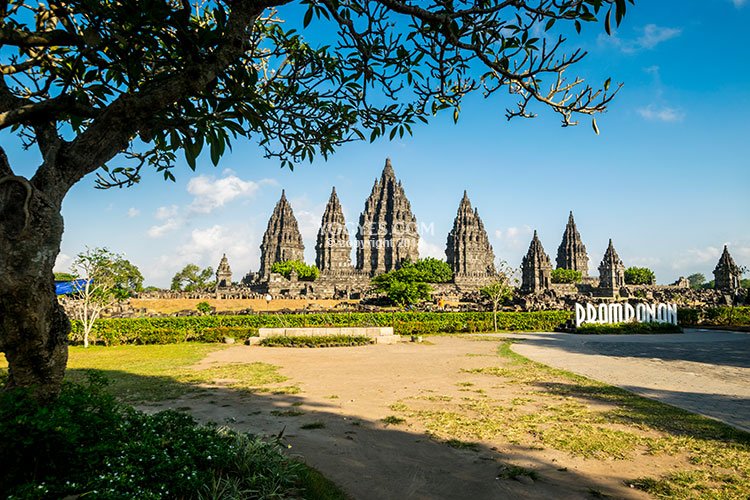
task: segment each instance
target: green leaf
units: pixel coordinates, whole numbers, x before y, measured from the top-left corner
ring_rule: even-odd
[[[611,78],[612,77],[608,78],[607,79],[604,83],[604,89],[606,92],[609,88],[611,84]]]
[[[608,35],[611,35],[611,27],[610,20],[611,10],[611,6],[605,17],[605,30]]]
[[[599,130],[595,118],[593,118],[592,121],[592,127],[596,135],[599,135]]]

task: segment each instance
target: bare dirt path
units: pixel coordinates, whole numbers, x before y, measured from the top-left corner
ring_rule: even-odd
[[[428,344],[407,343],[346,348],[314,349],[293,349],[238,346],[214,352],[201,362],[203,366],[231,363],[263,362],[279,366],[282,374],[289,378],[284,384],[298,384],[301,390],[298,394],[250,394],[227,390],[212,390],[207,395],[166,402],[160,405],[189,411],[200,420],[227,424],[239,430],[270,435],[282,433],[291,450],[335,482],[355,499],[407,499],[592,498],[604,493],[616,498],[647,498],[646,494],[625,487],[624,480],[648,473],[656,464],[575,458],[560,451],[490,441],[457,448],[430,438],[419,422],[387,423],[382,420],[395,414],[390,406],[405,398],[444,398],[467,399],[470,390],[489,398],[512,398],[514,388],[497,383],[492,377],[471,374],[464,371],[504,363],[496,354],[498,342],[452,337],[433,337]],[[534,470],[538,475],[536,480],[502,477],[508,463]]]

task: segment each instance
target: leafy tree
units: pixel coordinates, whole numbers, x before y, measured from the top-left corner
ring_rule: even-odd
[[[452,281],[453,277],[453,273],[451,268],[447,262],[431,257],[417,260],[417,262],[413,263],[403,263],[402,268],[406,267],[410,267],[420,273],[420,280],[427,283],[443,283]]]
[[[701,289],[706,282],[706,278],[704,274],[700,273],[695,273],[688,276],[687,279],[692,289]]]
[[[189,167],[195,170],[197,157],[205,150],[216,165],[233,139],[245,137],[255,139],[266,155],[287,166],[328,154],[347,141],[409,135],[415,122],[425,122],[438,111],[449,110],[457,122],[463,97],[480,91],[489,96],[506,90],[518,103],[506,111],[507,117],[532,117],[540,107],[558,114],[565,126],[605,110],[619,88],[606,80],[600,89],[569,73],[586,54],[553,32],[580,31],[583,23],[603,22],[607,32],[625,16],[626,0],[488,0],[479,7],[473,3],[309,0],[129,1],[100,0],[38,1],[7,0],[0,2],[0,129],[15,132],[25,148],[37,147],[41,160],[30,178],[17,176],[0,148],[0,346],[10,365],[7,386],[33,387],[40,401],[57,396],[66,366],[69,323],[51,288],[52,271],[64,228],[60,208],[71,187],[93,172],[99,188],[130,186],[140,181],[142,169],[152,169],[171,181],[178,154],[183,154]],[[295,20],[300,8],[306,10],[300,22]],[[307,38],[308,26],[319,28]]]
[[[208,314],[212,311],[212,307],[208,302],[204,301],[200,302],[196,305],[196,310],[200,312],[200,313],[204,315]]]
[[[271,267],[271,272],[278,273],[289,279],[293,270],[295,271],[300,281],[313,281],[319,277],[319,270],[316,266],[308,265],[301,261],[283,261],[281,262],[275,262]]]
[[[497,321],[497,313],[500,306],[513,298],[514,288],[509,274],[499,272],[496,280],[480,289],[480,294],[492,303],[493,313],[493,323],[494,331],[498,332]]]
[[[423,274],[413,266],[410,265],[405,267],[376,276],[371,281],[372,289],[377,293],[385,294],[392,302],[401,307],[419,303],[431,299],[431,289],[428,283],[423,280]]]
[[[636,285],[648,285],[655,284],[655,273],[650,269],[643,267],[629,267],[624,272],[625,284]]]
[[[176,273],[172,280],[171,286],[171,290],[176,291],[187,291],[187,292],[205,289],[210,287],[212,283],[214,273],[212,268],[208,267],[202,270],[196,264],[187,264],[180,272]]]
[[[105,248],[94,248],[78,254],[72,265],[71,272],[75,280],[80,280],[76,286],[77,293],[74,299],[70,302],[75,316],[82,323],[84,347],[88,347],[90,335],[95,323],[99,318],[103,310],[128,297],[132,292],[139,291],[142,287],[143,277],[138,268],[118,254],[114,254]]]
[[[59,273],[54,273],[54,280],[57,281],[69,282],[74,280],[75,278],[74,274],[69,273],[57,272]]]
[[[556,268],[551,273],[551,279],[552,283],[561,283],[559,284],[568,283],[577,283],[581,282],[582,278],[582,272],[576,270],[560,268]]]

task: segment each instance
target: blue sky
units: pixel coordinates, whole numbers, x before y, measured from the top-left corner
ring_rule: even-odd
[[[58,270],[66,270],[72,257],[86,246],[106,246],[125,255],[142,270],[148,285],[168,286],[172,276],[187,263],[216,267],[223,252],[227,252],[236,280],[259,267],[259,245],[269,216],[284,187],[303,231],[308,262],[314,262],[314,240],[331,187],[335,184],[353,237],[358,216],[386,157],[390,157],[423,230],[420,255],[444,257],[445,240],[465,188],[484,221],[497,258],[518,267],[535,228],[549,256],[554,260],[569,210],[573,210],[595,274],[610,237],[626,266],[646,266],[654,269],[661,284],[697,271],[710,277],[723,245],[728,244],[737,264],[750,266],[750,35],[750,0],[689,1],[679,2],[636,2],[613,37],[607,37],[591,26],[578,38],[570,39],[590,52],[575,72],[595,83],[610,77],[625,85],[607,113],[597,118],[601,134],[595,136],[587,119],[577,127],[561,128],[557,117],[541,108],[538,119],[505,121],[504,110],[514,102],[502,94],[487,102],[478,96],[465,100],[457,126],[448,112],[435,118],[429,125],[416,127],[414,136],[401,140],[351,144],[341,148],[330,160],[299,165],[293,172],[281,170],[276,162],[263,159],[254,142],[238,142],[215,169],[207,158],[200,158],[197,172],[179,168],[177,183],[168,183],[149,173],[140,185],[126,190],[93,190],[93,177],[86,178],[73,189],[62,206],[66,224]],[[4,132],[0,137],[17,172],[28,175],[39,160],[35,153],[21,151],[15,138]]]

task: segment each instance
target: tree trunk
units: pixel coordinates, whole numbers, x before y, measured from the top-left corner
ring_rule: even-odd
[[[68,357],[67,338],[71,324],[55,296],[53,269],[60,247],[63,230],[63,220],[60,214],[60,203],[50,199],[22,177],[7,176],[0,178],[0,351],[4,352],[9,366],[7,388],[20,387],[30,388],[38,400],[47,401],[55,398],[60,390]]]

